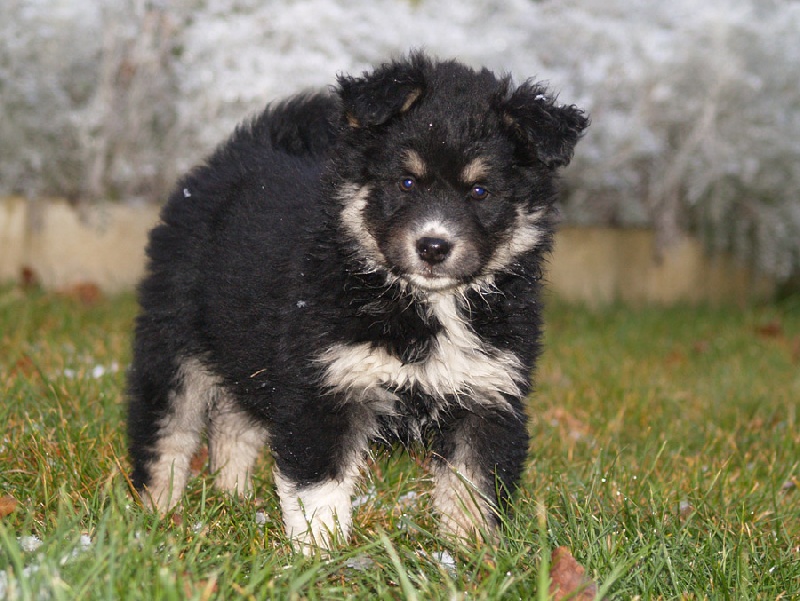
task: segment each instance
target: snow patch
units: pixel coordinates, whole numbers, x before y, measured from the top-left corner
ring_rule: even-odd
[[[23,552],[28,553],[32,553],[39,549],[42,545],[43,541],[33,534],[28,536],[23,536],[18,539],[20,546]]]

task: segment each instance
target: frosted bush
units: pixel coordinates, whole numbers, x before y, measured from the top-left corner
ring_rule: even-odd
[[[99,8],[87,4],[83,12],[71,6],[68,0],[53,3],[6,0],[0,4],[0,127],[0,182],[3,192],[49,192],[63,189],[73,192],[71,183],[80,177],[84,166],[76,134],[74,107],[88,101],[95,87],[94,74],[97,61],[91,42],[98,32]]]
[[[6,191],[159,197],[174,174],[201,159],[244,116],[261,109],[266,101],[305,89],[326,87],[338,71],[357,72],[413,46],[524,77],[550,80],[564,98],[590,110],[594,122],[566,175],[563,214],[569,222],[655,226],[665,244],[686,229],[699,233],[712,249],[730,249],[754,259],[759,267],[784,276],[800,268],[800,3],[788,0],[674,0],[668,3],[624,0],[460,0],[377,0],[357,4],[344,0],[186,0],[154,2],[135,0],[7,0],[0,6],[0,108],[14,119],[0,121],[0,187]]]
[[[170,143],[175,132],[174,81],[169,23],[163,12],[143,1],[111,0],[4,0],[0,5],[0,137],[0,193],[22,193],[30,196],[55,194],[78,198],[108,196],[128,198],[163,192],[165,178],[172,179],[172,170],[165,169],[164,155],[175,153]]]
[[[561,67],[580,92],[588,95],[593,117],[592,133],[576,158],[569,182],[572,192],[564,204],[567,218],[573,221],[654,224],[665,242],[687,227],[701,235],[713,249],[729,249],[754,258],[759,267],[783,276],[800,267],[800,90],[796,83],[800,68],[800,2],[710,1],[712,2],[634,3],[628,12],[602,11],[601,3],[581,2],[581,9],[566,10],[560,27],[582,31]],[[623,23],[634,35],[621,31]],[[597,20],[598,13],[605,13],[607,19]]]

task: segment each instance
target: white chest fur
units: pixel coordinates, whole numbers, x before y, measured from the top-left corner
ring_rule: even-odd
[[[458,305],[461,297],[452,293],[432,293],[428,298],[430,310],[442,326],[433,343],[431,351],[425,360],[413,363],[405,363],[385,349],[369,343],[335,344],[320,355],[319,360],[324,369],[323,384],[332,391],[346,394],[349,398],[370,401],[386,400],[388,391],[414,387],[424,393],[440,399],[453,399],[460,403],[470,403],[506,407],[508,404],[503,395],[519,396],[520,384],[526,376],[519,360],[512,353],[494,348],[481,340],[459,314]]]

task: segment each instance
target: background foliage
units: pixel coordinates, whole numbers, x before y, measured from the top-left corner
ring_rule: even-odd
[[[687,229],[703,236],[711,250],[733,250],[767,271],[784,277],[800,269],[800,37],[800,2],[793,0],[678,0],[668,3],[623,0],[507,1],[377,0],[354,7],[346,0],[280,0],[266,3],[253,0],[7,0],[0,5],[0,187],[0,193],[55,194],[78,198],[161,199],[177,173],[197,162],[243,118],[276,97],[331,84],[337,71],[357,72],[413,46],[514,74],[519,81],[528,77],[550,80],[563,99],[590,110],[594,123],[566,175],[565,216],[570,222],[655,226],[665,244]]]

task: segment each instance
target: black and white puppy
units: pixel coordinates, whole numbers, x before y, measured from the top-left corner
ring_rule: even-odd
[[[351,498],[372,441],[424,442],[431,452],[435,484],[431,499],[446,533],[461,536],[494,531],[498,514],[518,480],[529,448],[524,405],[537,352],[540,329],[539,289],[543,260],[552,243],[557,168],[567,165],[588,119],[576,107],[557,105],[543,86],[528,82],[514,88],[509,78],[415,53],[358,77],[340,76],[334,93],[298,97],[272,107],[241,128],[202,165],[180,180],[149,239],[149,272],[140,287],[133,360],[129,376],[129,439],[134,483],[147,503],[165,512],[179,500],[188,477],[190,460],[207,432],[211,469],[221,490],[247,493],[252,470],[263,445],[269,444],[287,534],[305,549],[330,546],[334,535],[346,537],[351,525]]]

